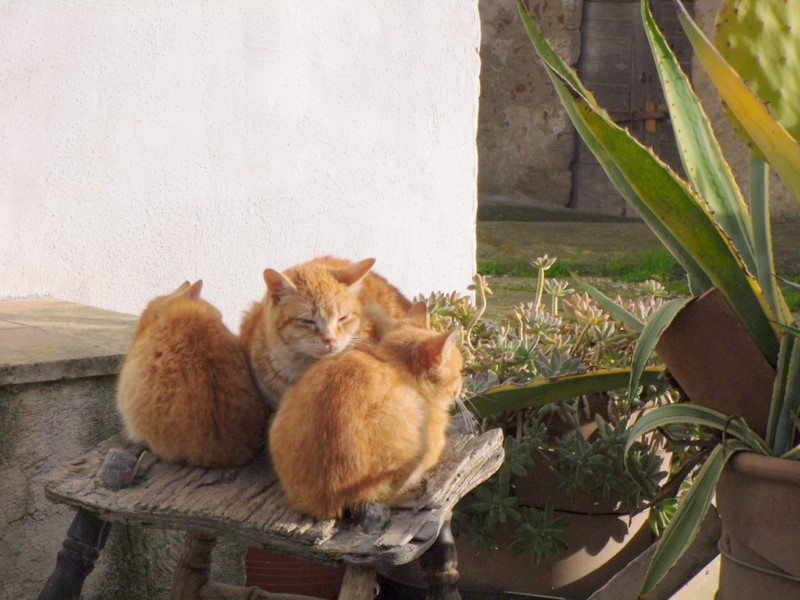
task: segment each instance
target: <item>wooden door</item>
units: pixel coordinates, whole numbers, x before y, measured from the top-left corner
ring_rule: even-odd
[[[681,173],[680,162],[658,77],[641,21],[639,0],[626,1],[585,0],[582,28],[581,53],[577,68],[582,80],[614,118]],[[610,182],[597,161],[578,136],[572,172],[573,182],[569,207],[586,212],[626,216],[636,216]],[[690,69],[691,55],[690,46],[680,27],[672,0],[654,0],[651,4],[656,21],[665,33],[686,72]]]

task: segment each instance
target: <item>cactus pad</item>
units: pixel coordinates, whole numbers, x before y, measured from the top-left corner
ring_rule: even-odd
[[[796,0],[723,0],[716,21],[715,46],[746,82],[752,91],[766,103],[771,113],[795,139],[800,139],[800,2]],[[748,145],[754,149],[753,144],[738,122],[727,112],[735,129]]]

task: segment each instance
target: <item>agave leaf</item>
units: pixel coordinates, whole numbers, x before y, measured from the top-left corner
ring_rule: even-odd
[[[593,131],[599,143],[624,173],[628,182],[655,215],[674,235],[728,301],[742,323],[771,364],[775,364],[778,350],[777,335],[771,324],[773,314],[756,280],[747,272],[727,238],[714,222],[707,209],[696,200],[690,188],[649,150],[640,144],[625,131],[594,111],[580,110],[581,114],[589,129]],[[584,103],[579,100],[577,104],[581,110]]]
[[[550,378],[538,378],[526,384],[503,384],[492,388],[470,399],[467,403],[471,412],[480,417],[485,417],[512,410],[539,407],[548,403],[565,401],[581,395],[625,388],[630,377],[630,368],[618,368],[598,371],[593,371]],[[642,380],[645,385],[655,385],[661,382],[662,369],[650,368],[644,371]]]
[[[579,132],[604,168],[613,164],[613,170],[607,172],[615,186],[621,176],[626,184],[619,188],[647,224],[688,272],[693,280],[699,281],[703,276],[696,274],[699,267],[704,274],[704,278],[720,290],[770,363],[776,364],[778,350],[777,336],[770,323],[772,312],[757,283],[747,272],[731,242],[715,222],[705,203],[698,199],[688,184],[679,177],[649,149],[643,146],[624,129],[616,125],[596,103],[591,95],[581,95],[582,85],[573,90],[577,97],[567,89],[565,82],[573,82],[577,77],[557,56],[522,6],[517,4],[530,38],[545,63],[546,69],[567,112]]]
[[[681,265],[688,275],[693,294],[698,295],[711,288],[712,283],[694,258],[687,252],[678,238],[663,225],[628,182],[620,168],[607,155],[595,139],[593,134],[584,124],[578,113],[572,94],[574,92],[589,103],[594,109],[608,116],[597,103],[590,91],[584,87],[575,73],[555,52],[519,1],[517,0],[518,10],[531,41],[545,65],[546,71],[577,131],[596,158],[615,187]]]
[[[793,290],[798,291],[800,291],[800,283],[794,282],[793,282],[782,277],[778,277],[779,280],[783,282],[786,286]]]
[[[748,207],[716,138],[708,118],[688,79],[674,54],[654,20],[647,0],[641,0],[642,19],[662,86],[682,163],[691,183],[713,212],[716,220],[731,240],[751,273],[756,273],[756,259],[753,246],[751,222]]]
[[[779,287],[775,271],[771,227],[769,195],[769,182],[768,178],[769,166],[751,151],[748,154],[748,168],[749,196],[752,213],[753,242],[755,250],[756,270],[756,276],[768,302],[780,322],[787,323],[792,321],[791,312]]]
[[[574,272],[570,272],[570,275],[575,282],[577,287],[588,293],[596,302],[614,318],[622,323],[632,331],[641,332],[644,326],[644,322],[631,312],[626,309],[615,302],[592,285],[587,281]]]
[[[631,367],[631,375],[628,388],[628,399],[633,400],[639,385],[640,377],[663,332],[671,323],[680,310],[690,302],[693,298],[681,298],[671,300],[665,303],[649,317],[635,345]]]
[[[800,328],[798,328],[791,326],[783,324],[778,324],[781,329],[789,333],[794,336],[800,336]]]
[[[732,419],[722,413],[706,407],[690,404],[672,404],[654,408],[645,412],[631,427],[625,450],[626,451],[643,435],[650,431],[675,423],[691,424],[708,427],[726,432],[727,436],[735,438],[747,444],[749,450],[763,454],[769,455],[770,451],[765,441],[739,419]]]
[[[774,449],[774,442],[779,420],[781,414],[786,385],[786,377],[788,370],[792,347],[792,336],[786,335],[781,338],[775,381],[773,388],[769,414],[766,435],[765,439],[768,445]]]
[[[779,175],[796,200],[800,203],[800,145],[770,113],[763,101],[751,91],[743,80],[727,62],[694,22],[683,4],[676,0],[678,7],[678,17],[698,59],[714,84],[722,99],[766,159]]]
[[[748,449],[746,445],[733,441],[725,445],[720,444],[715,447],[696,476],[692,485],[679,505],[673,517],[658,542],[653,557],[643,581],[639,594],[639,598],[645,598],[675,564],[695,538],[710,504],[723,468],[728,460],[735,452]]]
[[[793,335],[785,335],[782,341],[778,369],[770,413],[770,420],[767,440],[775,455],[782,455],[789,452],[793,444],[795,432],[795,420],[800,409],[800,338]]]

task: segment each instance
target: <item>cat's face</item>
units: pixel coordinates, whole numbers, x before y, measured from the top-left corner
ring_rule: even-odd
[[[434,385],[438,392],[449,398],[455,398],[460,393],[463,381],[463,359],[456,340],[457,331],[436,333],[429,330],[427,311],[424,303],[417,303],[411,307],[407,314],[384,338],[382,343],[393,348],[395,353],[403,359],[412,373]]]
[[[339,270],[316,264],[308,264],[290,269],[284,274],[268,269],[263,273],[269,289],[267,300],[270,304],[269,317],[279,338],[294,352],[316,359],[341,352],[357,340],[362,325],[362,310],[358,295],[361,280],[369,269],[369,264],[358,277],[342,277]]]

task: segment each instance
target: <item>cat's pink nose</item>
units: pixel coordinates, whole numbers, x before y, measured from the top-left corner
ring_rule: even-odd
[[[336,338],[334,337],[324,337],[322,340],[325,345],[328,349],[332,348],[335,344],[336,342]]]

